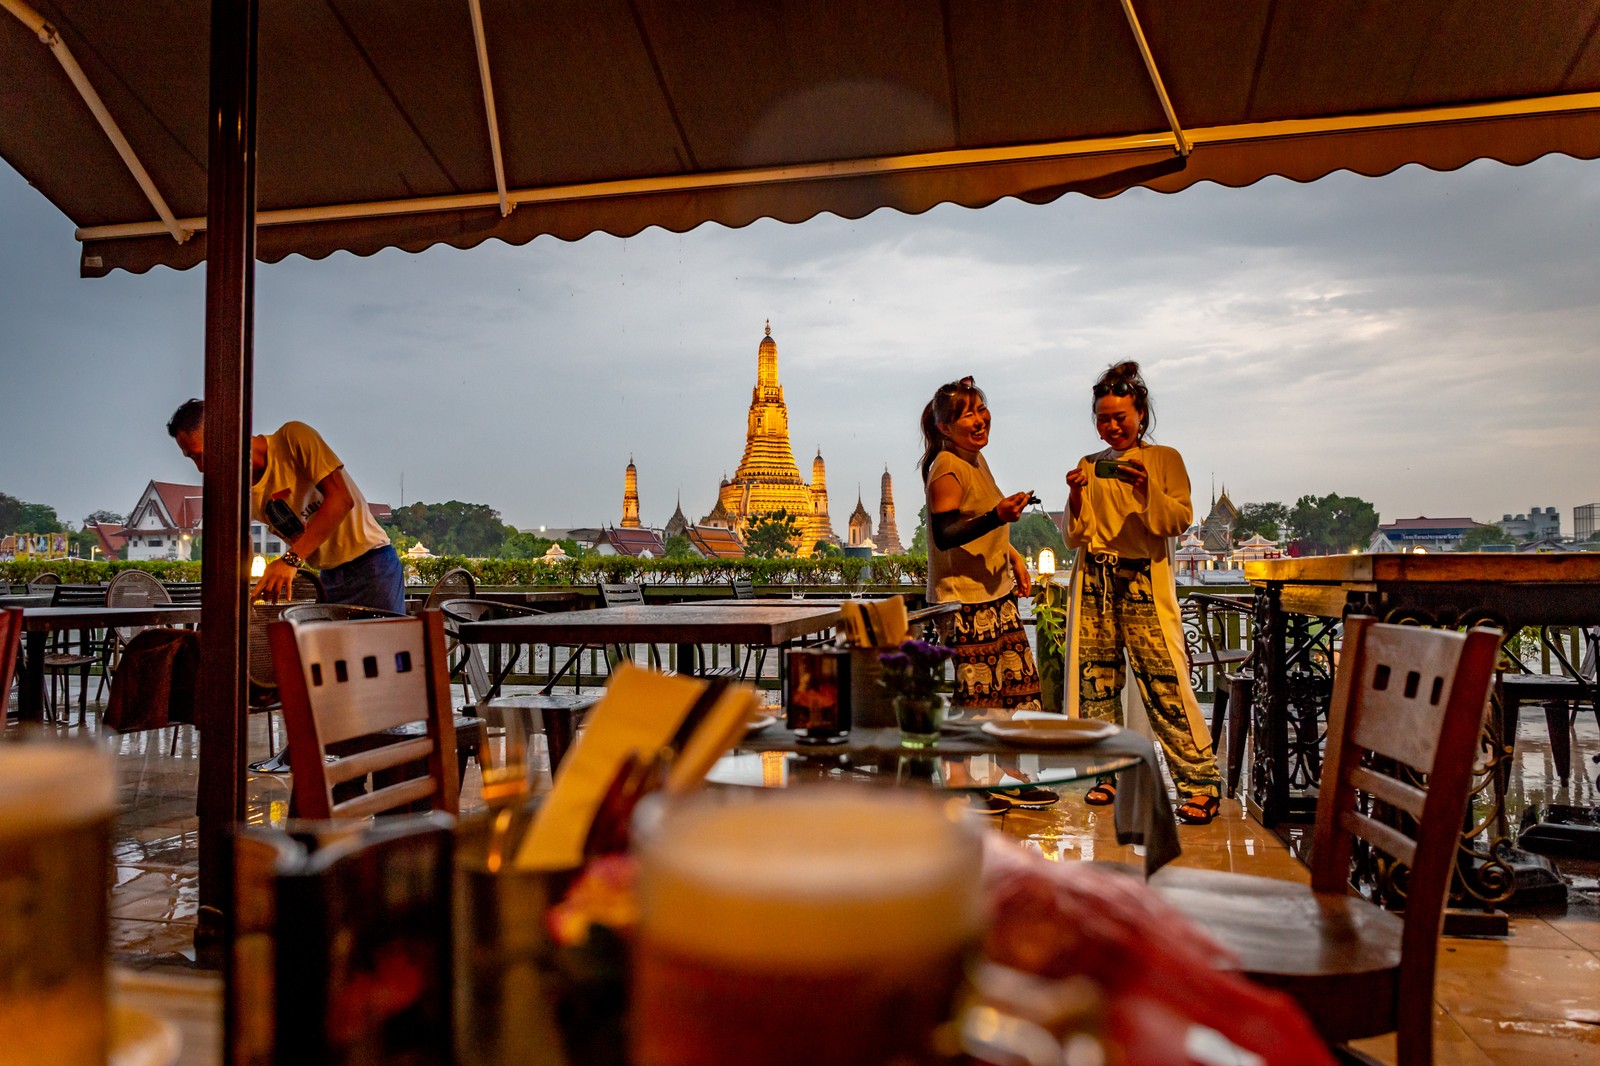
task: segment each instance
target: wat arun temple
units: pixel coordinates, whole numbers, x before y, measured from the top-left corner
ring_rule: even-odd
[[[798,518],[801,534],[795,550],[798,555],[809,555],[818,544],[872,548],[880,554],[903,553],[895,521],[892,488],[888,471],[883,474],[878,533],[872,538],[871,525],[859,496],[845,543],[834,531],[830,515],[825,466],[820,450],[812,463],[810,483],[802,478],[790,443],[788,413],[778,369],[778,348],[769,321],[758,349],[756,381],[751,396],[743,455],[733,477],[721,480],[716,506],[698,525],[726,529],[741,537],[752,518],[781,511]],[[630,459],[625,494],[623,527],[638,526],[636,471]],[[663,531],[668,538],[691,528],[680,506]]]

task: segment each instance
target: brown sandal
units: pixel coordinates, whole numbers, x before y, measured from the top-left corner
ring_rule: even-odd
[[[1113,804],[1115,800],[1115,786],[1112,782],[1094,784],[1085,794],[1085,803],[1092,806],[1107,806]]]
[[[1208,825],[1213,821],[1219,811],[1220,803],[1216,796],[1206,795],[1194,795],[1186,798],[1175,812],[1178,820],[1189,825]]]

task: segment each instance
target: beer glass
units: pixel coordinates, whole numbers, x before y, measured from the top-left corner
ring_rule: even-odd
[[[742,1066],[878,1066],[929,1062],[935,1031],[950,1018],[968,951],[979,935],[979,839],[960,814],[933,797],[883,790],[813,787],[732,803],[711,794],[666,808],[655,823],[638,830],[640,916],[633,977],[632,1038],[634,1066],[701,1066],[708,1063],[738,1063]]]
[[[111,824],[115,808],[114,764],[110,756],[92,747],[48,742],[0,743],[0,1058],[8,1063],[65,1066],[105,1066],[108,1051],[106,957]]]

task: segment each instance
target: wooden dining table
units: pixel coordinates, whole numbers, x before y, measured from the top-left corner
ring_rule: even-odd
[[[45,697],[45,659],[49,634],[60,630],[94,630],[114,627],[193,624],[200,621],[201,607],[175,604],[131,607],[78,606],[64,607],[25,607],[23,612],[24,660],[19,669],[18,718],[20,722],[42,722]]]
[[[837,627],[842,616],[838,606],[808,604],[803,601],[769,606],[740,601],[733,605],[632,605],[463,623],[458,628],[458,638],[466,643],[571,645],[644,644],[675,644],[677,663],[685,670],[696,661],[695,647],[704,644],[778,645]]]

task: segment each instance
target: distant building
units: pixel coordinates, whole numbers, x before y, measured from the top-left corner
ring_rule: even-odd
[[[1578,506],[1574,510],[1574,537],[1577,542],[1582,543],[1595,539],[1597,531],[1597,518],[1600,518],[1600,503],[1593,503]]]
[[[677,504],[674,513],[667,523],[663,530],[664,540],[671,540],[674,536],[683,535],[689,527],[689,523],[681,508],[681,499]]]
[[[1528,514],[1506,515],[1496,524],[1509,540],[1519,540],[1560,538],[1560,516],[1554,506],[1542,508],[1533,506]]]
[[[201,533],[203,486],[150,481],[129,515],[125,526],[96,527],[102,550],[110,559],[125,548],[127,560],[154,560],[187,561],[194,558],[193,543]],[[263,523],[252,520],[249,527],[250,554],[270,557],[282,554],[286,547],[277,534]],[[369,502],[367,506],[377,520],[390,523],[393,518],[391,505]]]
[[[660,531],[640,528],[606,528],[594,544],[594,548],[600,555],[646,558],[662,558],[665,554],[665,547]]]
[[[896,524],[891,475],[886,467],[881,479],[881,489],[878,534],[875,541],[877,549],[884,554],[905,554],[900,540]]]
[[[858,504],[848,521],[846,547],[875,547],[872,538],[872,521],[858,493]]]
[[[832,528],[826,484],[826,474],[825,465],[820,448],[813,462],[812,479],[810,486],[813,507],[812,526],[815,542],[839,546],[841,541]]]
[[[1230,499],[1224,484],[1221,496],[1213,499],[1211,509],[1196,531],[1201,543],[1207,551],[1220,558],[1225,558],[1233,550],[1233,531],[1240,512]]]
[[[732,530],[714,526],[687,527],[685,534],[694,550],[703,557],[723,559],[744,557],[746,553],[742,544]]]
[[[1429,518],[1425,516],[1380,525],[1379,530],[1397,551],[1409,551],[1420,546],[1428,550],[1456,550],[1468,532],[1478,527],[1479,523],[1464,517],[1442,518]]]
[[[641,528],[639,513],[639,499],[637,485],[637,470],[631,455],[625,471],[625,487],[621,527],[627,529]]]

